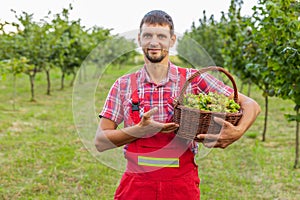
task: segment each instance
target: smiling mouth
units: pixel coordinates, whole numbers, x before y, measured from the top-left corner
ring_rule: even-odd
[[[161,52],[161,49],[148,49],[148,52],[157,53],[157,52]]]
[[[159,48],[148,48],[148,50],[162,50]]]

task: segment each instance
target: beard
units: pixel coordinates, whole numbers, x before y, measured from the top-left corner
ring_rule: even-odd
[[[158,63],[160,62],[167,56],[168,52],[167,50],[163,49],[161,51],[160,56],[152,56],[151,53],[150,55],[146,49],[143,49],[143,51],[148,60],[152,63]]]

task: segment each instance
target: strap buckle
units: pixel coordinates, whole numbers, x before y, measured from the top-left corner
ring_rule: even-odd
[[[139,107],[140,103],[138,102],[132,102],[132,111],[139,111]]]

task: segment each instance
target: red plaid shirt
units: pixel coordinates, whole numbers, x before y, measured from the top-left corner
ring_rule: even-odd
[[[193,74],[198,70],[186,67],[186,77],[180,76],[180,72],[174,64],[170,63],[169,67],[168,76],[158,84],[152,82],[146,70],[145,66],[136,72],[136,76],[140,106],[140,116],[144,113],[144,109],[148,110],[154,107],[158,107],[158,112],[153,115],[153,119],[160,122],[168,122],[172,120],[173,114],[173,100],[178,97],[181,89],[180,87],[180,83],[184,82]],[[128,74],[118,78],[111,88],[102,111],[99,116],[107,118],[117,123],[118,125],[124,121],[124,127],[135,125],[134,124],[131,119],[130,115],[132,92],[130,74]],[[201,93],[216,92],[224,94],[228,97],[233,91],[233,89],[227,86],[222,82],[218,80],[208,73],[204,73],[194,79],[190,85],[186,88],[186,93],[194,93],[196,94]]]

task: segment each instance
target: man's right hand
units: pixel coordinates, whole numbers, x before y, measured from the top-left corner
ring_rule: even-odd
[[[167,123],[162,123],[155,121],[151,118],[158,110],[158,108],[156,107],[143,114],[141,121],[136,125],[136,128],[130,127],[126,130],[126,128],[123,130],[127,133],[133,136],[140,138],[145,136],[146,135],[148,137],[154,134],[159,132],[168,133],[174,132],[177,128],[178,130],[179,125],[173,122]]]
[[[158,110],[157,108],[153,108],[144,114],[140,122],[136,125],[128,127],[121,129],[117,129],[117,124],[109,119],[101,118],[99,125],[96,135],[95,140],[95,145],[98,151],[102,152],[103,151],[121,146],[130,143],[138,138],[149,137],[159,132],[170,133],[176,130],[180,126],[177,124],[172,122],[170,123],[162,123],[155,121],[151,118]]]

